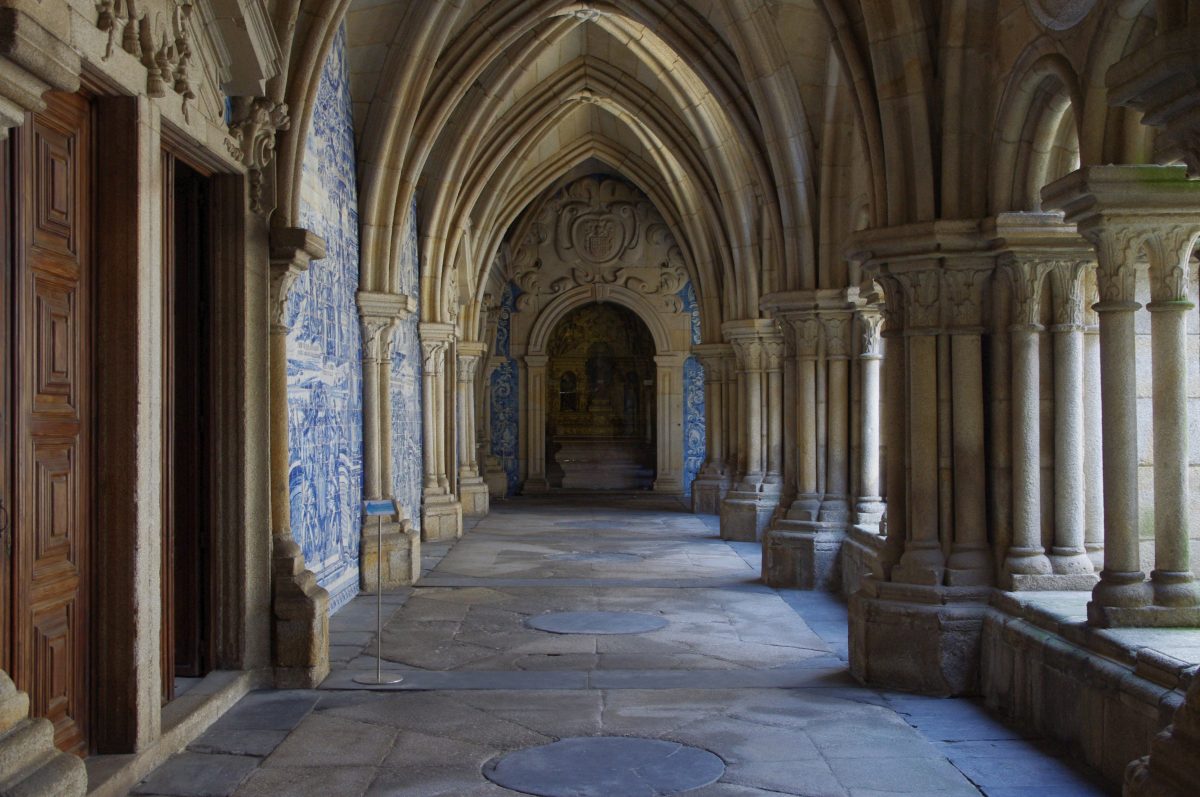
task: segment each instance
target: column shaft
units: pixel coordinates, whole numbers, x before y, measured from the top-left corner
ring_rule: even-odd
[[[1012,398],[1013,539],[1005,559],[1005,571],[1010,575],[1042,575],[1051,573],[1051,565],[1045,554],[1041,537],[1041,468],[1039,398],[1039,345],[1037,328],[1022,324],[1014,326],[1011,333],[1012,371]]]
[[[1054,572],[1060,574],[1091,574],[1095,569],[1085,549],[1084,434],[1083,380],[1084,370],[1083,334],[1081,326],[1065,324],[1054,327],[1055,480],[1054,484],[1055,536],[1051,559]]]
[[[950,335],[952,368],[954,376],[952,387],[952,417],[954,536],[952,551],[947,563],[948,581],[951,585],[985,585],[993,582],[992,559],[987,536],[986,501],[986,468],[984,428],[983,365],[980,335],[972,331]]]

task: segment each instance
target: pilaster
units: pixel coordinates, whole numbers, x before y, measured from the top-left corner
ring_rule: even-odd
[[[779,371],[783,343],[774,320],[752,319],[725,323],[721,330],[732,346],[736,357],[739,388],[737,422],[738,446],[741,453],[741,466],[738,478],[721,503],[721,538],[748,541],[760,540],[780,499],[782,459],[772,451],[767,433],[772,424],[781,419],[782,383]]]
[[[720,503],[731,486],[730,464],[727,460],[728,453],[727,440],[729,432],[726,422],[724,403],[726,374],[724,359],[732,355],[732,347],[728,344],[704,344],[693,347],[693,353],[701,360],[705,378],[706,436],[707,444],[706,461],[692,485],[693,512],[703,514],[718,514]]]
[[[360,291],[356,296],[362,330],[363,362],[363,432],[364,494],[369,499],[394,499],[393,438],[391,375],[396,333],[399,323],[417,310],[414,298],[401,294]],[[380,536],[377,517],[369,518],[360,518],[360,584],[367,591],[378,590],[376,557],[382,557],[382,589],[392,589],[413,584],[420,574],[420,536],[412,527],[411,519],[398,516],[386,519]]]
[[[325,257],[325,242],[310,231],[298,228],[283,228],[271,231],[270,254],[270,359],[272,571],[272,636],[276,685],[282,688],[315,688],[329,672],[328,592],[317,584],[316,575],[306,568],[302,550],[293,538],[290,523],[289,453],[287,399],[287,346],[286,303],[291,287],[312,261]]]
[[[447,414],[452,409],[447,406],[446,375],[448,359],[452,353],[455,336],[455,327],[449,324],[426,322],[419,325],[423,362],[422,385],[423,389],[424,457],[425,472],[422,506],[422,538],[425,542],[460,538],[462,533],[462,504],[450,490],[447,474]]]
[[[461,342],[458,347],[457,369],[456,373],[457,381],[459,421],[459,496],[465,517],[485,517],[489,510],[489,490],[480,473],[477,457],[476,437],[477,431],[476,409],[477,403],[475,393],[479,368],[487,349],[486,344],[478,342]]]

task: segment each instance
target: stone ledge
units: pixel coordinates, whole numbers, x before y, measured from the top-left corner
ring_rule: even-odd
[[[1124,667],[1138,676],[1165,688],[1185,690],[1196,675],[1200,661],[1200,629],[1158,628],[1097,628],[1086,624],[1086,614],[1090,593],[1070,592],[1014,593],[996,590],[992,597],[991,606],[1006,617],[1027,621],[1031,626],[1054,635],[1069,643]]]

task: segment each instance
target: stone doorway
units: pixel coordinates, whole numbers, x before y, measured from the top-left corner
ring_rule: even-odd
[[[550,487],[577,490],[649,490],[655,476],[656,428],[655,344],[648,327],[633,311],[614,303],[598,302],[576,308],[561,319],[549,339],[546,390],[546,448],[547,478]]]

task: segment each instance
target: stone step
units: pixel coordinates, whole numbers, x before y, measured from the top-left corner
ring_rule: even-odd
[[[49,721],[42,719],[25,719],[0,738],[0,773],[5,773],[6,781],[0,781],[0,793],[6,793],[10,780],[14,783],[24,779],[35,768],[39,766],[51,751],[55,751],[53,726]]]
[[[17,689],[7,674],[0,670],[0,736],[11,730],[28,716],[29,706],[28,696],[23,692]]]
[[[50,795],[57,797],[83,797],[87,791],[87,773],[83,761],[77,757],[51,749],[32,769],[27,769],[22,778],[12,783],[0,783],[0,797],[46,797]]]

